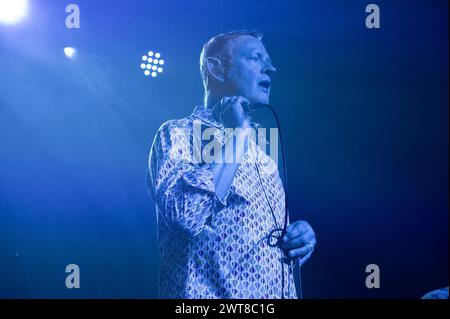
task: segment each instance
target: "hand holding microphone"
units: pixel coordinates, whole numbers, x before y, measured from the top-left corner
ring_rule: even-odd
[[[238,128],[236,127],[245,128],[250,127],[249,121],[249,117],[247,113],[249,109],[250,103],[247,99],[241,96],[233,96],[229,97],[223,97],[219,103],[217,103],[214,110],[220,119],[224,124],[225,127],[230,128]]]
[[[242,128],[249,127],[249,123],[245,123],[250,120],[249,113],[257,109],[260,109],[265,107],[269,107],[271,106],[266,104],[260,103],[250,103],[250,101],[244,97],[240,96],[232,96],[230,97],[224,97],[219,101],[214,108],[214,113],[215,111],[219,118],[225,125],[225,127],[229,127],[233,128],[240,127]]]

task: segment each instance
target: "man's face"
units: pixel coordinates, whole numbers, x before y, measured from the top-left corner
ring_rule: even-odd
[[[232,40],[230,44],[230,57],[231,67],[226,71],[225,84],[230,95],[239,95],[245,97],[252,103],[260,103],[269,104],[269,99],[271,83],[271,75],[275,70],[271,63],[270,58],[262,42],[253,36],[241,36]]]

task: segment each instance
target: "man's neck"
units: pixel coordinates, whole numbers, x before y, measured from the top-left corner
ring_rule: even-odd
[[[205,95],[204,102],[204,106],[207,108],[211,109],[218,103],[219,103],[222,97],[221,95],[215,94],[210,91],[207,91]]]

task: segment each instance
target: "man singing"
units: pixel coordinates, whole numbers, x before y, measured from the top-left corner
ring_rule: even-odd
[[[310,258],[316,244],[315,233],[306,221],[293,222],[282,232],[285,216],[284,190],[275,161],[262,151],[253,139],[244,136],[249,129],[255,129],[259,126],[249,120],[249,106],[269,103],[271,77],[275,70],[262,42],[261,33],[250,31],[236,31],[212,37],[204,46],[200,58],[200,67],[205,90],[204,105],[196,107],[191,115],[182,119],[168,121],[162,125],[155,136],[150,154],[148,181],[149,191],[156,204],[159,244],[161,253],[160,294],[161,298],[297,298],[292,270],[293,261],[297,259],[301,265]],[[198,122],[201,126],[200,135],[207,129],[214,129],[216,133],[212,137],[218,144],[221,152],[214,152],[212,160],[205,160],[203,147],[208,141],[200,140],[195,128]],[[232,138],[225,133],[228,128],[238,129]],[[199,160],[194,160],[198,152],[202,155]],[[232,152],[225,151],[231,146]]]

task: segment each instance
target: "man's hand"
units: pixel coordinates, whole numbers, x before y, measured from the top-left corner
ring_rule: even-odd
[[[287,226],[285,234],[280,242],[280,247],[285,250],[286,256],[291,259],[298,258],[302,266],[310,257],[313,251],[316,244],[316,237],[314,232],[311,226],[305,221],[297,221]]]
[[[215,192],[218,198],[223,201],[229,189],[243,157],[248,148],[248,139],[245,139],[245,133],[241,132],[236,135],[236,143],[233,142],[233,137],[227,139],[222,147],[222,152],[218,153],[219,158],[211,163],[212,172],[214,177],[215,188]],[[231,97],[223,97],[219,103],[217,103],[213,110],[216,115],[223,123],[225,128],[241,128],[245,130],[250,127],[249,120],[244,111],[243,106],[248,106],[249,101],[243,97],[239,96],[235,96]],[[227,152],[226,147],[226,143],[233,143],[233,152]],[[226,158],[221,158],[223,153]]]
[[[225,128],[235,128],[239,127],[241,128],[245,128],[249,126],[249,120],[243,108],[251,103],[247,99],[241,96],[232,96],[230,97],[223,97],[220,102],[217,106],[214,112],[216,112],[221,121],[223,121]]]

